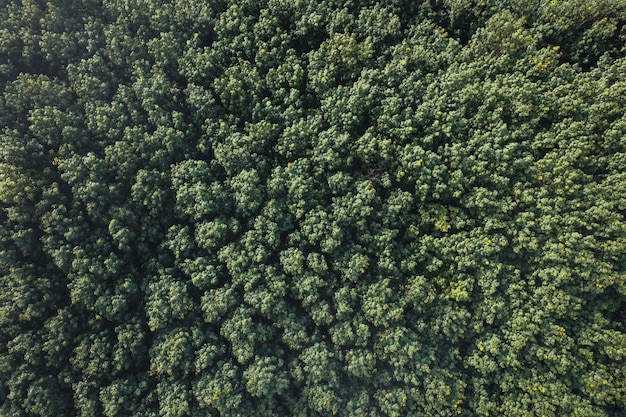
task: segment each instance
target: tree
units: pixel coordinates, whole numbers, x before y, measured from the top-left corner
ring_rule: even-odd
[[[255,1],[82,1],[70,6],[27,0],[0,7],[0,351],[0,415],[161,416],[385,415],[620,416],[626,407],[625,165],[625,6],[622,0],[605,0],[590,4],[576,0],[442,1]]]

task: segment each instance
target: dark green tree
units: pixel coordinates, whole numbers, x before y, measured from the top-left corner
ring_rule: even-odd
[[[0,17],[0,415],[13,416],[377,416],[623,416],[626,405],[626,141],[626,5],[623,0],[531,0],[343,1],[83,1],[67,3],[26,0],[2,2]]]

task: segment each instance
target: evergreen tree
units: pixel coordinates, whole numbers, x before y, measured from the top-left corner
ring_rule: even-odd
[[[203,2],[187,0],[78,1],[71,4],[26,0],[1,2],[0,21],[0,415],[7,416],[389,416],[624,416],[626,408],[626,83],[626,3],[622,0],[393,1],[385,4],[367,1],[256,0]]]

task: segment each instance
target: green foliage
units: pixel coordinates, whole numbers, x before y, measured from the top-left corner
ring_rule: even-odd
[[[25,0],[0,6],[0,416],[368,416],[622,416],[626,407],[626,115],[626,5],[623,0],[394,1],[390,2],[285,0],[197,2],[189,0],[78,1],[71,4]]]

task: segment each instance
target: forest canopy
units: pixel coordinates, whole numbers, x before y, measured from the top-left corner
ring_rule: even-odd
[[[364,0],[122,0],[0,0],[0,416],[161,417],[204,416],[587,416],[626,417],[626,0],[429,0],[376,2]]]

